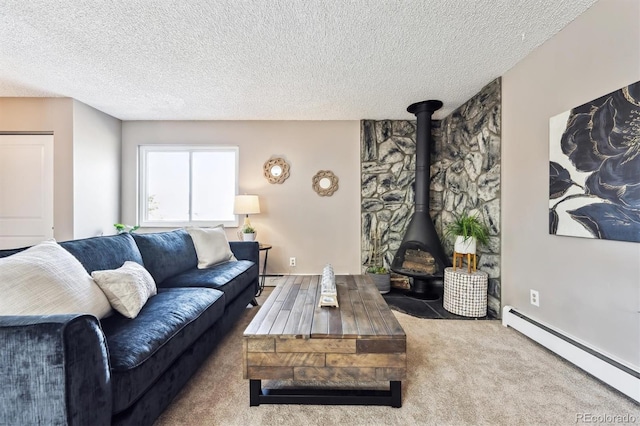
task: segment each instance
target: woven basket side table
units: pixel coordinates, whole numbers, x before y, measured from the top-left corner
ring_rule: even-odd
[[[481,271],[477,271],[470,272],[464,269],[455,269],[450,267],[445,269],[444,280],[444,296],[443,305],[444,309],[457,315],[469,317],[483,317],[487,315],[487,303],[488,273]]]

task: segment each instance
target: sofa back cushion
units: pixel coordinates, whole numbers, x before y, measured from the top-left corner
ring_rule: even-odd
[[[109,236],[103,236],[62,242],[59,244],[76,257],[85,268],[89,274],[96,270],[105,270],[116,269],[120,267],[127,261],[132,261],[143,265],[143,258],[131,234],[124,233],[119,235]]]
[[[25,250],[29,247],[22,247],[24,248],[8,249],[0,250],[0,258],[6,257],[20,252]]]
[[[198,259],[192,239],[184,229],[174,231],[145,234],[132,234],[142,255],[145,267],[151,274],[157,284],[160,285],[165,279],[177,274],[196,267],[198,263]]]

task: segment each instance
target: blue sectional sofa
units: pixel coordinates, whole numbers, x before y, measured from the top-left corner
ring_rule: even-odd
[[[0,316],[0,424],[137,425],[151,424],[162,412],[253,300],[258,286],[258,244],[254,242],[231,242],[230,247],[238,261],[226,262],[207,269],[197,269],[197,255],[191,238],[185,230],[149,234],[124,234],[62,242],[62,246],[79,260],[88,272],[119,268],[126,261],[133,261],[145,266],[157,284],[158,294],[149,299],[135,319],[129,319],[117,313],[100,320],[90,315]],[[0,257],[12,255],[21,249],[0,251]]]

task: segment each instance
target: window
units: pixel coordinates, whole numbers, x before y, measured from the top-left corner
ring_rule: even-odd
[[[237,216],[233,214],[233,204],[237,189],[238,148],[218,146],[172,146],[156,145],[139,147],[139,222],[141,226],[171,227],[192,225],[203,226],[222,224],[226,226],[238,226]]]

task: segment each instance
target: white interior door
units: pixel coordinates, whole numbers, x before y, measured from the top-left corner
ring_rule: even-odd
[[[0,249],[29,246],[53,237],[53,135],[0,135]]]

